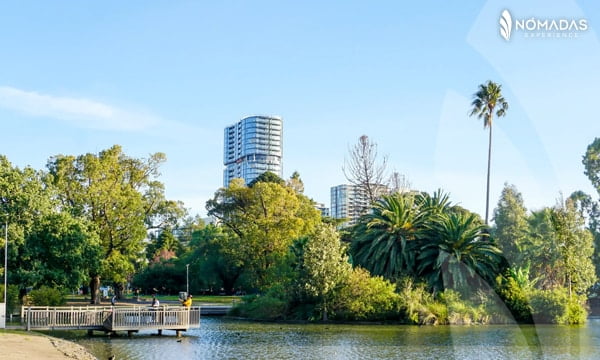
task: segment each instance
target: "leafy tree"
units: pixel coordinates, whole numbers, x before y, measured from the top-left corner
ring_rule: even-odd
[[[80,285],[89,280],[88,273],[98,271],[102,262],[100,241],[97,235],[91,229],[91,224],[85,220],[73,218],[67,213],[45,215],[35,224],[33,230],[26,238],[23,256],[24,265],[20,270],[23,276],[27,279],[27,283],[35,288],[44,285],[65,290],[77,289]]]
[[[225,228],[209,224],[205,227],[194,232],[193,237],[194,238],[190,245],[190,252],[185,258],[186,263],[189,263],[192,269],[197,269],[198,273],[202,278],[197,286],[205,288],[219,289],[222,288],[229,292],[233,289],[241,285],[238,281],[243,272],[243,266],[245,262],[245,254],[240,251],[240,238],[236,236]]]
[[[584,173],[587,176],[594,187],[600,195],[600,138],[595,138],[593,142],[588,146],[585,154],[583,158],[582,162],[585,168]]]
[[[529,238],[530,242],[528,251],[531,255],[531,264],[530,275],[534,278],[540,278],[536,285],[543,289],[550,289],[558,286],[562,286],[563,263],[555,230],[552,220],[553,209],[549,208],[545,208],[531,213],[528,220],[529,226]]]
[[[328,225],[320,225],[316,230],[314,234],[310,236],[304,247],[304,253],[301,279],[304,289],[308,294],[317,298],[321,309],[324,322],[328,320],[328,304],[331,303],[334,294],[342,285],[348,277],[351,269],[345,250],[340,241],[339,236],[334,228]]]
[[[422,246],[418,257],[420,274],[426,278],[434,290],[443,290],[448,288],[465,289],[471,284],[476,283],[481,279],[491,282],[498,275],[501,258],[501,252],[488,238],[485,225],[477,224],[477,218],[473,215],[466,216],[452,213],[440,221],[431,224],[431,240]]]
[[[52,191],[44,183],[44,174],[29,167],[23,169],[13,166],[5,156],[0,155],[0,224],[2,224],[2,231],[0,252],[4,258],[4,226],[8,224],[8,267],[17,271],[9,271],[9,283],[18,284],[22,290],[28,286],[28,280],[24,273],[19,270],[27,265],[23,257],[26,236],[31,232],[38,218],[53,211]],[[4,268],[1,273],[4,275]]]
[[[519,266],[524,265],[527,256],[526,252],[531,249],[527,246],[529,226],[527,222],[527,215],[521,194],[514,185],[505,184],[497,207],[494,211],[494,221],[495,225],[492,230],[493,237],[510,265]]]
[[[256,184],[260,182],[266,182],[275,183],[280,185],[284,185],[285,181],[280,177],[274,173],[269,171],[266,171],[257,177],[248,184],[248,187],[252,187]]]
[[[131,158],[124,154],[120,146],[116,145],[97,154],[90,153],[76,157],[60,155],[51,158],[47,165],[51,178],[51,183],[58,189],[57,196],[64,210],[68,211],[75,217],[84,217],[93,223],[100,238],[105,259],[104,265],[101,270],[90,274],[93,303],[98,301],[98,288],[102,277],[115,285],[118,297],[126,279],[134,270],[134,264],[138,260],[143,248],[143,240],[146,236],[146,222],[158,213],[164,208],[164,186],[153,178],[158,176],[158,167],[165,159],[165,155],[161,153],[152,154],[148,159]]]
[[[387,158],[385,155],[379,164],[378,159],[377,144],[371,141],[366,135],[362,135],[354,146],[349,149],[349,159],[346,160],[343,169],[344,174],[347,180],[352,184],[358,186],[367,197],[370,204],[374,202],[387,191],[384,183],[386,175]]]
[[[501,85],[495,83],[491,81],[488,81],[484,84],[480,84],[478,91],[474,94],[474,98],[471,104],[472,108],[469,116],[477,116],[478,118],[483,120],[484,129],[489,128],[488,158],[487,175],[486,204],[485,224],[488,224],[489,203],[490,183],[491,154],[492,144],[492,127],[494,114],[498,117],[506,116],[505,115],[508,108],[508,103],[504,98],[501,91]]]
[[[176,294],[183,289],[185,289],[186,277],[185,268],[178,267],[172,262],[164,261],[166,262],[153,263],[142,271],[136,274],[133,278],[132,285],[137,288],[142,289],[142,292],[146,294],[155,293],[171,295]]]
[[[146,253],[148,260],[158,262],[161,260],[168,260],[176,256],[182,250],[182,246],[178,238],[175,237],[171,228],[165,228],[155,239],[151,239],[151,242],[147,245],[146,249]]]
[[[582,191],[574,191],[569,197],[569,199],[573,204],[580,214],[586,221],[587,227],[592,234],[594,241],[594,251],[593,260],[597,277],[600,277],[600,204],[596,201],[593,200],[591,196]]]
[[[572,292],[583,294],[592,286],[597,279],[592,261],[593,249],[593,239],[589,230],[585,229],[583,219],[570,200],[558,205],[554,210],[552,214],[552,223],[555,229],[557,237],[558,247],[562,257],[564,265],[564,273],[565,285],[571,298]]]
[[[300,177],[300,174],[296,171],[294,171],[291,176],[287,183],[287,186],[291,188],[297,193],[302,194],[304,191],[304,184]]]
[[[241,179],[234,179],[230,183],[228,188],[222,188],[216,192],[215,197],[207,202],[208,215],[215,217],[236,236],[235,254],[234,259],[242,259],[242,266],[247,273],[253,274],[256,286],[260,288],[269,284],[269,278],[277,268],[277,264],[283,261],[294,239],[310,233],[320,221],[320,213],[312,206],[312,202],[303,195],[295,193],[293,189],[273,182],[258,182],[247,188]]]

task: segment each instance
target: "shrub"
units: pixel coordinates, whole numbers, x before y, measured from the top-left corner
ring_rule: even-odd
[[[499,275],[496,280],[496,285],[495,289],[500,298],[504,303],[514,318],[519,323],[533,323],[532,314],[532,308],[525,290],[520,286],[514,278],[510,276],[506,277]]]
[[[269,320],[276,320],[285,318],[287,308],[287,304],[285,301],[278,298],[267,295],[262,296],[258,295],[244,297],[243,302],[236,306],[232,310],[229,314],[236,316],[240,316],[254,319]]]
[[[29,296],[33,305],[38,306],[57,306],[64,305],[66,302],[65,296],[63,294],[60,290],[44,286],[43,285],[40,289],[34,290],[29,293]]]
[[[431,313],[427,306],[427,305],[433,301],[431,294],[427,290],[425,284],[419,284],[415,285],[413,280],[408,277],[398,281],[399,303],[399,308],[403,318],[407,323],[418,324],[428,323],[433,320]]]
[[[359,267],[352,269],[344,285],[336,296],[333,309],[335,313],[334,317],[338,319],[351,320],[361,320],[374,321],[398,318],[399,296],[395,291],[396,289],[395,285],[379,276],[372,277],[368,271],[362,268]]]
[[[490,318],[485,309],[484,304],[476,305],[473,304],[467,300],[461,298],[460,294],[457,292],[449,289],[439,294],[440,302],[445,303],[447,308],[447,324],[459,325],[482,324],[488,322]]]
[[[566,324],[584,324],[587,319],[587,312],[583,304],[587,301],[584,295],[580,296],[574,296],[568,301],[567,308],[567,312],[566,316],[564,320]]]
[[[439,302],[435,301],[426,305],[427,312],[420,320],[420,324],[437,325],[445,325],[449,323],[448,312],[448,308],[446,304]]]
[[[533,311],[533,318],[536,323],[546,323],[563,324],[567,322],[568,306],[569,300],[565,289],[561,288],[549,290],[533,290],[531,293],[531,304]]]
[[[270,320],[285,319],[288,309],[288,293],[282,284],[274,284],[265,295],[248,295],[243,297],[241,303],[230,310],[230,315],[239,316],[255,319],[266,320]]]

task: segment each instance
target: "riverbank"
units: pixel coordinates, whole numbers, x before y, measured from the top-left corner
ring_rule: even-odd
[[[48,336],[36,333],[6,332],[0,331],[0,353],[3,360],[63,360],[67,359],[86,360],[97,360],[97,358],[90,354],[84,347],[69,341]]]

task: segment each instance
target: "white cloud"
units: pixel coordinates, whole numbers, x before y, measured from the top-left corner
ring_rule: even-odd
[[[65,97],[43,94],[32,91],[28,91],[6,86],[0,86],[0,107],[32,116],[52,118],[67,122],[79,127],[106,130],[129,131],[138,131],[154,127],[162,123],[159,118],[143,110],[134,110],[121,108],[93,100],[83,98]]]

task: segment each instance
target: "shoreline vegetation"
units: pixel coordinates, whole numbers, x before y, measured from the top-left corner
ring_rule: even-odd
[[[164,185],[157,180],[159,167],[167,158],[160,152],[143,159],[129,158],[118,144],[97,154],[51,156],[46,171],[14,167],[5,156],[0,156],[0,210],[7,215],[8,259],[9,281],[7,308],[10,313],[18,312],[19,305],[56,306],[65,304],[65,294],[85,293],[93,305],[102,302],[100,292],[118,301],[131,294],[181,295],[183,289],[195,295],[244,295],[231,311],[232,316],[269,320],[348,321],[389,321],[421,325],[520,323],[580,324],[586,322],[588,299],[599,299],[598,275],[600,271],[600,202],[578,190],[565,199],[561,195],[554,205],[529,211],[515,185],[505,184],[489,224],[477,214],[452,202],[442,189],[433,192],[415,191],[401,182],[370,182],[386,169],[377,163],[376,145],[364,134],[351,152],[356,173],[346,174],[359,193],[369,194],[369,201],[361,202],[358,219],[334,219],[323,215],[312,199],[304,195],[304,185],[297,171],[287,181],[267,171],[248,183],[239,177],[217,191],[205,205],[213,224],[187,215],[182,203],[166,199]],[[583,161],[586,175],[600,194],[600,138],[589,145]]]

